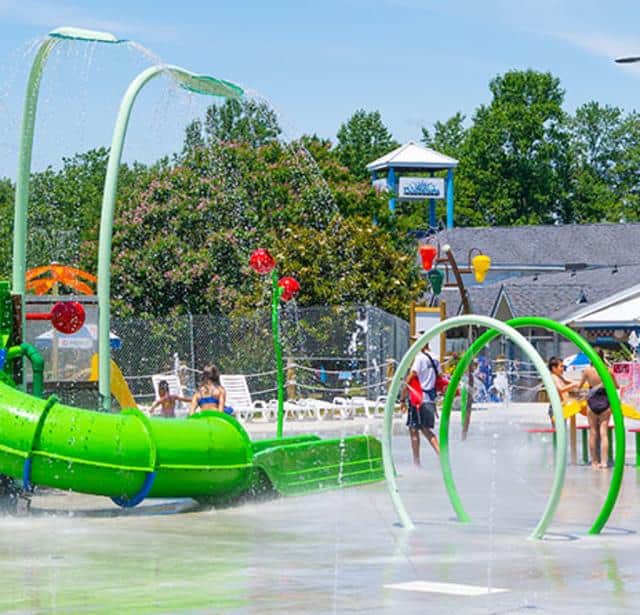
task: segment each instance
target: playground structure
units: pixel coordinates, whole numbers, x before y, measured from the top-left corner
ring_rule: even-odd
[[[136,408],[126,408],[118,414],[96,412],[63,405],[54,395],[43,400],[43,362],[37,350],[28,344],[14,344],[14,300],[5,281],[0,288],[0,314],[3,366],[0,376],[0,470],[11,477],[20,478],[25,489],[37,484],[111,497],[119,506],[135,506],[147,497],[190,497],[216,503],[273,490],[285,496],[373,482],[382,479],[380,442],[368,435],[322,440],[313,434],[251,442],[245,430],[235,419],[219,412],[200,412],[187,419],[167,420],[149,417]],[[11,374],[15,365],[25,355],[33,367],[33,396],[16,389]]]
[[[323,440],[313,434],[282,438],[281,411],[278,438],[252,443],[243,427],[233,418],[219,412],[200,412],[187,419],[167,421],[149,417],[133,406],[133,397],[126,397],[126,384],[110,357],[110,278],[111,240],[118,172],[125,135],[133,103],[143,86],[158,75],[168,74],[181,87],[194,93],[235,98],[244,94],[237,85],[170,65],[154,65],[144,70],[131,83],[124,96],[116,122],[103,194],[97,285],[99,310],[98,355],[92,362],[92,377],[97,377],[104,410],[110,410],[114,384],[125,408],[117,415],[64,406],[54,395],[43,400],[43,360],[36,348],[24,342],[27,316],[25,309],[26,281],[42,293],[59,282],[72,285],[84,282],[74,270],[62,275],[54,266],[52,279],[37,278],[48,268],[39,268],[27,281],[26,256],[28,192],[34,128],[40,82],[48,55],[60,40],[118,43],[123,42],[110,34],[73,28],[59,28],[50,33],[38,50],[28,80],[23,121],[15,206],[13,272],[13,295],[8,282],[0,283],[0,432],[0,472],[22,481],[25,490],[37,484],[110,497],[122,507],[135,506],[147,497],[190,497],[218,503],[272,489],[285,496],[382,480],[380,444],[374,437],[360,436]],[[84,324],[84,309],[76,302],[56,304],[51,312],[34,318],[51,320],[58,331],[72,334]],[[279,285],[274,282],[274,312],[277,316],[277,301],[291,297],[300,288],[292,278],[283,278]],[[17,389],[27,387],[22,364],[25,357],[30,361],[33,373],[32,396]]]
[[[386,404],[382,446],[374,437],[360,436],[323,440],[313,434],[283,438],[283,367],[278,338],[278,300],[292,296],[300,288],[292,278],[277,279],[274,262],[252,257],[257,273],[272,273],[273,288],[272,305],[274,344],[278,369],[278,437],[253,443],[237,420],[218,412],[202,412],[190,418],[171,421],[146,417],[126,397],[121,378],[110,357],[109,322],[111,239],[118,170],[132,105],[143,86],[156,76],[167,72],[181,87],[200,94],[230,97],[242,97],[242,89],[229,82],[195,74],[175,66],[151,66],[135,78],[124,95],[114,133],[103,195],[98,272],[99,328],[99,352],[92,366],[92,377],[98,379],[103,410],[110,410],[112,393],[119,391],[124,410],[118,415],[99,413],[63,405],[54,397],[42,400],[42,362],[36,350],[21,342],[24,332],[26,213],[28,201],[28,180],[37,92],[46,57],[55,41],[60,38],[118,42],[101,33],[75,35],[66,28],[54,32],[38,54],[29,80],[16,204],[16,234],[14,238],[14,296],[5,285],[0,303],[2,330],[3,370],[0,377],[0,423],[4,439],[0,444],[0,471],[21,480],[26,489],[33,483],[111,497],[119,506],[132,507],[148,497],[171,497],[186,496],[218,503],[272,489],[285,496],[382,480],[382,469],[403,526],[413,527],[397,490],[391,452],[391,419],[401,380],[422,344],[447,329],[469,324],[492,327],[467,350],[446,391],[441,426],[442,468],[446,489],[460,521],[469,521],[457,493],[449,462],[448,437],[449,417],[455,391],[472,358],[498,332],[507,336],[524,351],[537,368],[550,396],[557,427],[556,467],[552,491],[541,519],[531,537],[543,538],[558,505],[566,464],[567,442],[561,404],[546,366],[534,349],[514,330],[519,326],[530,326],[532,318],[504,323],[481,317],[467,316],[450,319],[424,334],[408,352],[396,372]],[[589,345],[577,336],[571,339],[593,362],[608,391],[615,421],[616,457],[610,490],[603,508],[590,532],[599,533],[611,513],[620,487],[624,461],[624,427],[620,402],[606,369]],[[33,366],[33,396],[16,389],[12,373],[25,356]],[[76,309],[64,310],[70,312],[61,322],[80,321]],[[547,321],[541,325],[557,329],[561,326]]]

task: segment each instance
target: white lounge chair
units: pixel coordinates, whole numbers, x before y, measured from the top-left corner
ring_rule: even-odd
[[[353,398],[341,397],[334,397],[332,402],[336,409],[338,414],[341,419],[350,419],[354,418],[356,406],[353,402]]]
[[[383,416],[384,412],[384,407],[386,403],[386,396],[378,396],[375,401],[362,396],[355,396],[351,398],[351,402],[355,410],[362,408],[366,417],[369,418],[374,418],[378,416]]]
[[[267,404],[263,401],[252,401],[246,378],[244,375],[221,375],[220,378],[221,385],[226,389],[226,405],[230,406],[234,409],[236,418],[246,421],[252,421],[258,413],[265,421],[270,420],[272,412]]]

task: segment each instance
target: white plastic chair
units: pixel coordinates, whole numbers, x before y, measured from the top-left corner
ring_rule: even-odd
[[[237,419],[248,421],[252,421],[258,413],[265,421],[269,421],[272,413],[267,404],[263,401],[252,401],[250,392],[245,375],[220,375],[220,382],[226,391],[226,405],[233,407]]]

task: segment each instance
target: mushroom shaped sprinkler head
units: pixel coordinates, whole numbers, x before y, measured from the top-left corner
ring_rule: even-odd
[[[111,33],[102,31],[88,30],[88,29],[72,27],[59,27],[49,32],[49,37],[65,40],[74,40],[90,42],[99,42],[116,44],[126,42],[126,39],[120,39]]]
[[[178,84],[182,88],[191,92],[203,95],[216,96],[235,99],[240,98],[244,95],[244,90],[237,85],[231,82],[206,75],[197,74],[175,66],[168,66],[167,70],[171,76]]]
[[[80,303],[73,301],[68,301],[64,302],[57,302],[53,307],[51,311],[51,323],[56,330],[64,334],[72,334],[78,331],[84,324],[86,315],[83,307]]]
[[[424,244],[419,247],[419,251],[422,262],[422,266],[425,271],[429,272],[432,268],[434,260],[437,254],[437,248],[430,244]]]
[[[474,276],[477,282],[482,283],[485,279],[491,265],[491,261],[490,257],[484,254],[480,254],[473,257],[471,262],[474,273]]]
[[[286,302],[290,300],[300,291],[301,287],[297,280],[291,277],[282,277],[278,282],[278,286],[283,289],[280,298]]]
[[[640,56],[630,56],[626,57],[620,57],[615,59],[615,62],[621,64],[628,64],[640,62]]]
[[[437,269],[432,269],[427,273],[427,277],[431,286],[433,294],[438,295],[441,293],[444,277],[443,273]]]
[[[265,275],[269,273],[274,269],[276,264],[275,260],[269,252],[265,249],[259,248],[252,253],[249,260],[250,267],[257,273],[261,275]]]

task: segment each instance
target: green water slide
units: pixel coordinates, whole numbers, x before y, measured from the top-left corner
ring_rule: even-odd
[[[110,497],[121,506],[134,506],[146,497],[190,497],[214,502],[224,502],[256,491],[273,488],[282,495],[294,495],[383,480],[381,445],[377,439],[363,435],[323,440],[313,434],[252,442],[238,420],[219,412],[201,412],[187,419],[151,418],[138,410],[125,410],[116,415],[66,406],[53,397],[46,400],[32,396],[0,382],[0,472],[23,481],[26,486],[33,484]]]

